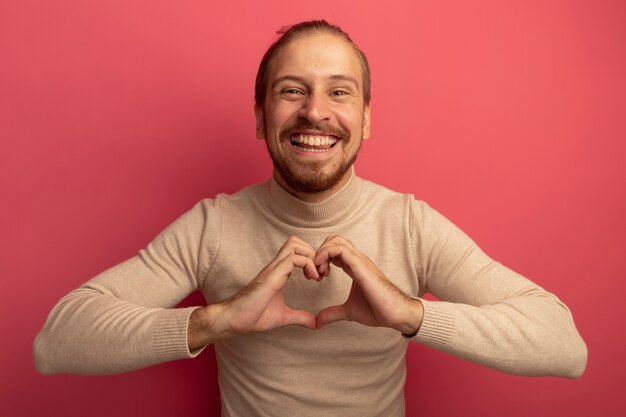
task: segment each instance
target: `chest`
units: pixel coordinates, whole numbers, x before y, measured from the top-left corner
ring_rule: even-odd
[[[295,235],[317,249],[328,236],[339,235],[351,241],[358,250],[370,258],[377,266],[396,286],[409,295],[416,295],[419,290],[409,234],[405,224],[399,219],[390,218],[386,221],[362,218],[331,228],[305,229],[258,216],[231,216],[225,215],[222,222],[219,248],[211,266],[202,291],[208,303],[220,302],[235,294],[247,285],[274,258],[289,236]],[[331,274],[320,282],[306,280],[300,268],[295,269],[283,290],[285,301],[290,307],[315,312],[329,305],[341,303],[347,298],[352,282],[351,278],[339,267],[332,267]]]

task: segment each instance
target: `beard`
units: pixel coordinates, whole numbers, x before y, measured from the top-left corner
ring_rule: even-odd
[[[291,189],[299,193],[314,194],[329,190],[338,184],[356,160],[360,147],[350,156],[343,155],[336,166],[329,167],[329,172],[324,173],[324,168],[328,163],[324,161],[314,161],[298,162],[290,161],[282,153],[272,150],[269,144],[269,140],[265,141],[274,166],[277,171]],[[299,122],[282,130],[279,137],[282,143],[290,142],[293,133],[305,130],[313,130],[332,134],[337,137],[336,147],[341,141],[341,146],[345,146],[353,139],[347,131],[343,129],[325,126],[312,125],[306,122]]]
[[[332,171],[326,174],[322,172],[324,162],[312,161],[308,161],[304,163],[299,163],[296,168],[285,159],[284,156],[272,151],[268,146],[270,156],[277,171],[291,189],[299,193],[312,194],[319,193],[331,189],[339,183],[346,173],[352,166],[356,160],[358,151],[353,154],[348,160],[344,158],[338,166],[332,168]]]

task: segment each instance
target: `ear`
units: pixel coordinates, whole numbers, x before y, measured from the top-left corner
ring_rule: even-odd
[[[265,128],[264,113],[262,107],[256,104],[254,106],[255,117],[256,119],[256,137],[261,140],[265,139]]]
[[[371,130],[371,125],[370,110],[371,108],[370,104],[366,104],[364,108],[363,119],[362,138],[363,140],[367,140],[370,136]]]

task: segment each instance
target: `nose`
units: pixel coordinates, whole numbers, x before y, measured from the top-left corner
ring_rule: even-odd
[[[312,123],[316,123],[322,121],[330,119],[330,110],[323,94],[312,92],[306,98],[303,102],[303,105],[299,113],[300,117],[305,119]]]

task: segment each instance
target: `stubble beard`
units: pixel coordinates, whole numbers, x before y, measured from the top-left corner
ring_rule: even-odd
[[[322,173],[323,163],[316,161],[309,161],[298,163],[297,167],[292,166],[296,163],[290,163],[282,156],[272,151],[268,145],[268,149],[275,168],[281,177],[290,188],[299,193],[310,194],[314,194],[326,191],[337,185],[356,161],[358,150],[347,160],[343,159],[338,166],[329,173],[325,174]]]
[[[341,159],[336,167],[332,167],[331,172],[323,173],[323,167],[328,163],[321,161],[306,161],[302,162],[288,161],[286,157],[279,152],[272,150],[267,139],[266,145],[274,166],[276,170],[288,186],[295,192],[307,194],[314,194],[323,192],[331,189],[339,183],[355,162],[360,149],[360,143],[358,149],[346,161],[345,156]],[[350,137],[349,132],[339,129],[320,128],[319,126],[311,126],[300,124],[286,129],[280,135],[282,143],[290,146],[291,135],[298,130],[319,130],[325,132],[331,132],[338,137],[337,146],[343,146],[345,149],[349,142],[356,139]]]

